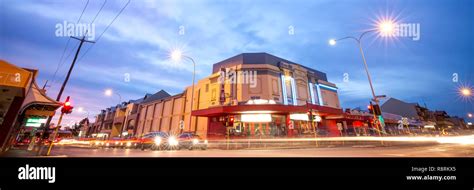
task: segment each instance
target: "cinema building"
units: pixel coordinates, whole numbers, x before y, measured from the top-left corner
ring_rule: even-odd
[[[191,113],[191,86],[187,87],[184,92],[176,95],[163,97],[152,101],[147,101],[139,105],[138,123],[135,136],[139,136],[152,131],[163,131],[172,133],[193,132],[208,139],[228,137],[232,138],[293,137],[299,137],[314,134],[315,129],[327,131],[328,136],[338,136],[343,122],[345,126],[357,123],[368,123],[369,116],[354,117],[343,112],[340,105],[336,85],[328,81],[325,73],[304,66],[266,53],[244,53],[214,64],[211,75],[195,83],[194,98]],[[189,124],[189,118],[192,114],[191,126]]]

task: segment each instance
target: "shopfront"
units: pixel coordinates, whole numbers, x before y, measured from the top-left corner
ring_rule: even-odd
[[[283,138],[292,137],[296,138],[303,137],[314,137],[316,132],[321,131],[317,126],[323,126],[325,116],[341,114],[341,109],[335,109],[330,112],[322,112],[314,107],[311,114],[307,106],[298,106],[273,104],[275,105],[248,105],[224,106],[193,111],[193,116],[208,117],[208,125],[207,138],[213,139],[226,138]],[[334,128],[336,126],[325,126]]]

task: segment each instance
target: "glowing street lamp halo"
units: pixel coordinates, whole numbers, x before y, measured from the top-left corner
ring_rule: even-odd
[[[330,43],[328,44],[332,46],[336,45],[337,41],[334,39],[329,39],[328,43]]]
[[[396,29],[396,25],[395,21],[394,21],[390,19],[383,19],[377,23],[377,29],[380,35],[386,37],[391,37],[395,36]]]
[[[460,93],[464,96],[471,96],[472,94],[472,89],[465,87],[460,89]]]
[[[111,89],[107,89],[104,91],[104,95],[109,96],[111,96],[113,94],[113,90]]]
[[[473,90],[474,92],[474,87],[469,84],[465,83],[459,83],[461,84],[457,85],[456,90],[455,90],[458,97],[460,99],[465,102],[470,102],[474,99]]]
[[[170,54],[171,59],[175,61],[180,61],[182,59],[183,55],[182,51],[178,49],[174,49],[176,50],[173,50]]]

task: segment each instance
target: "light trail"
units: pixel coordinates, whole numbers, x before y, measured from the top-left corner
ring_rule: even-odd
[[[327,137],[305,138],[285,138],[263,139],[245,139],[213,140],[209,142],[215,144],[237,143],[260,142],[303,142],[326,141],[338,141],[342,142],[353,141],[376,141],[399,142],[435,142],[445,144],[445,143],[470,145],[474,144],[474,135],[470,135],[466,136],[461,136],[439,137],[430,137],[426,136],[420,137],[405,136],[391,137]]]

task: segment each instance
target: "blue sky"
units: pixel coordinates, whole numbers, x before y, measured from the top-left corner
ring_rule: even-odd
[[[90,48],[88,52],[77,64],[64,94],[72,96],[75,105],[89,111],[91,116],[101,109],[118,103],[118,96],[107,97],[103,95],[104,89],[111,88],[122,95],[122,100],[139,98],[146,93],[154,93],[163,89],[173,94],[182,92],[186,85],[190,85],[192,70],[190,63],[175,63],[166,58],[170,49],[180,47],[197,61],[198,79],[210,74],[213,63],[244,52],[266,52],[327,73],[329,81],[338,84],[341,104],[344,108],[366,106],[371,95],[361,58],[356,43],[352,41],[341,41],[335,46],[328,46],[328,39],[356,35],[374,26],[374,20],[383,17],[395,17],[399,23],[420,23],[420,40],[415,41],[410,38],[382,38],[376,35],[366,35],[362,41],[376,92],[410,102],[426,103],[430,109],[446,110],[449,114],[463,116],[474,110],[473,101],[461,101],[455,90],[462,84],[473,85],[474,43],[474,2],[467,0],[404,0],[400,1],[370,0],[307,1],[297,0],[238,1],[198,0],[169,1],[133,0],[95,45],[85,44],[81,56]],[[49,95],[55,98],[73,56],[68,56],[78,45],[77,41],[71,39],[65,54],[66,59],[60,64],[60,59],[68,38],[55,36],[55,25],[64,21],[76,22],[79,18],[87,0],[1,0],[0,5],[0,58],[20,66],[39,69],[38,85],[42,86],[46,80],[50,80]],[[95,21],[97,38],[128,0],[109,0]],[[90,0],[80,23],[90,23],[102,4],[103,0]],[[86,114],[75,112],[66,119],[66,123],[77,120]],[[453,72],[459,75],[459,83],[452,82]],[[55,80],[51,82],[59,63],[60,66]],[[343,82],[344,73],[349,74],[349,81]],[[294,36],[288,33],[290,26],[294,28]],[[125,73],[130,75],[130,82],[124,80]],[[180,26],[184,27],[184,35],[179,34]]]

